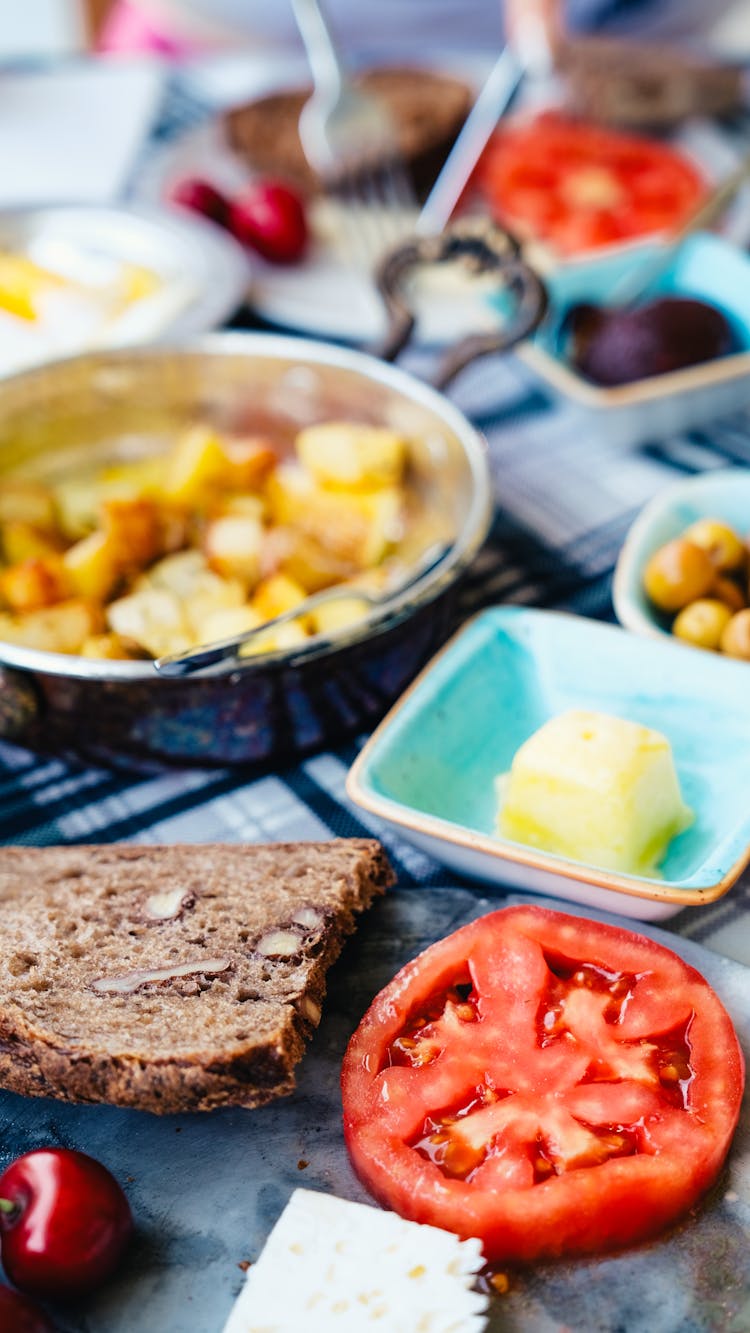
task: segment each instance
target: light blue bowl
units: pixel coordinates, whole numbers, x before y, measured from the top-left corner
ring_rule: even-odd
[[[670,617],[662,615],[649,601],[643,590],[643,571],[649,559],[660,546],[683,533],[696,520],[706,517],[722,519],[743,536],[750,530],[750,469],[728,468],[689,478],[664,489],[643,509],[631,527],[618,559],[613,583],[613,600],[618,620],[627,628],[641,634],[670,637]],[[746,688],[750,688],[750,664],[741,664],[746,674]],[[698,650],[679,644],[683,651],[694,653]]]
[[[610,388],[595,385],[579,374],[560,353],[556,335],[560,312],[581,301],[609,304],[618,280],[665,249],[664,244],[642,243],[601,256],[563,263],[545,276],[552,311],[533,337],[516,352],[548,386],[585,409],[603,431],[602,446],[628,445],[698,426],[750,402],[750,257],[736,245],[714,233],[696,233],[675,250],[665,271],[649,287],[644,297],[673,294],[700,298],[722,309],[734,329],[739,350],[699,365]]]
[[[400,827],[405,836],[463,874],[554,895],[647,920],[667,917],[686,904],[697,905],[715,899],[728,890],[750,858],[750,808],[747,795],[750,718],[747,701],[750,676],[746,665],[687,649],[669,640],[646,641],[613,626],[566,615],[515,607],[497,607],[472,619],[431,663],[376,730],[350,772],[347,790],[356,802]],[[694,824],[672,842],[658,878],[619,874],[580,864],[504,839],[494,833],[496,814],[495,776],[509,769],[517,748],[548,719],[570,708],[589,708],[641,723],[664,732],[671,744],[684,798],[695,814]]]
[[[666,269],[649,285],[642,298],[643,302],[661,296],[689,296],[709,302],[723,311],[733,328],[740,350],[750,349],[750,260],[744,251],[715,233],[698,233],[686,239],[674,253]],[[648,244],[611,254],[600,259],[590,258],[584,262],[563,264],[546,279],[552,305],[558,312],[582,300],[590,300],[603,305],[609,304],[615,284],[642,264],[648,265],[664,248],[663,244]],[[536,344],[557,357],[553,336],[553,320],[544,320],[535,337]]]

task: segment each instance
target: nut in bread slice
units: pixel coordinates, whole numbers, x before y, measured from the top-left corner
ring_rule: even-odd
[[[361,838],[320,843],[241,845],[0,847],[0,930],[6,945],[0,958],[0,1086],[22,1094],[50,1096],[76,1102],[104,1102],[161,1113],[207,1110],[222,1106],[256,1107],[294,1089],[294,1068],[320,1018],[326,976],[356,918],[394,878],[379,843]]]

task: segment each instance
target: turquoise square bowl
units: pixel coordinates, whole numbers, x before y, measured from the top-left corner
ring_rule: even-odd
[[[517,349],[517,354],[551,388],[579,406],[587,414],[592,426],[601,428],[605,447],[626,446],[700,425],[747,404],[750,387],[750,255],[722,236],[707,232],[693,234],[671,253],[666,268],[648,287],[643,300],[662,295],[681,295],[699,298],[722,309],[735,332],[737,351],[698,365],[614,387],[601,387],[584,378],[564,357],[556,343],[560,313],[580,301],[608,305],[618,281],[665,250],[663,243],[647,242],[560,264],[543,276],[549,292],[551,313],[534,335]]]
[[[515,607],[496,607],[471,620],[431,662],[371,736],[349,773],[347,788],[353,801],[400,828],[403,835],[461,874],[535,892],[541,892],[646,920],[666,918],[685,905],[701,905],[728,891],[750,859],[750,808],[747,797],[750,727],[748,665],[690,650],[667,639],[646,640],[613,626],[568,615]],[[672,841],[657,877],[625,875],[575,862],[505,839],[496,833],[495,776],[509,770],[516,750],[546,720],[571,708],[593,709],[659,729],[670,741],[683,796],[696,816],[691,827]]]

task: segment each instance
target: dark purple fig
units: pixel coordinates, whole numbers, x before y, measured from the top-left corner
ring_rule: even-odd
[[[732,351],[736,345],[733,331],[726,317],[716,307],[696,299],[684,297],[662,297],[640,306],[609,310],[588,305],[573,308],[566,317],[565,325],[569,335],[571,361],[584,376],[595,383],[608,387],[626,384],[717,358]]]

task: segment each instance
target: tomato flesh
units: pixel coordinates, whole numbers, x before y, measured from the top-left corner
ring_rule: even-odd
[[[738,1119],[744,1079],[743,1057],[728,1014],[704,979],[669,950],[629,931],[532,907],[518,907],[490,914],[434,945],[406,966],[375,1000],[350,1042],[342,1070],[345,1138],[356,1170],[376,1198],[402,1215],[482,1240],[487,1261],[522,1261],[610,1249],[653,1236],[692,1207],[718,1175]]]
[[[527,237],[543,240],[566,256],[680,227],[706,193],[706,183],[695,165],[670,145],[574,121],[550,112],[501,127],[491,139],[476,171],[476,184],[501,222]]]

